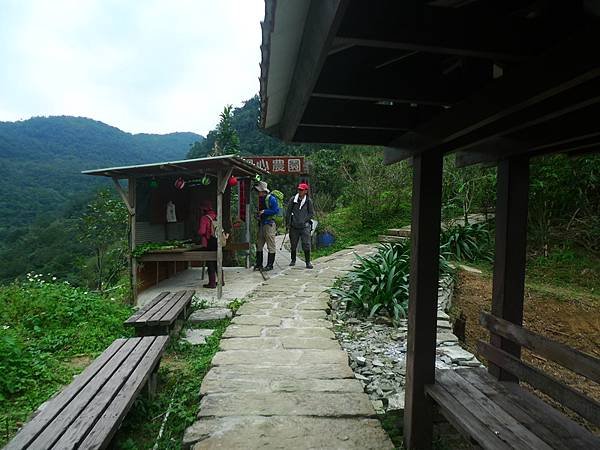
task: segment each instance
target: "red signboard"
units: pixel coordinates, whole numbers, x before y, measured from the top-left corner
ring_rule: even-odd
[[[274,174],[292,174],[299,175],[305,173],[305,164],[303,156],[266,156],[264,157],[243,157],[247,160],[258,166],[260,168]]]

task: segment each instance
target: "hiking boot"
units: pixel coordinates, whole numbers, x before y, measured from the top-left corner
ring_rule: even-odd
[[[261,251],[256,253],[256,260],[255,265],[253,270],[255,271],[259,271],[263,270],[263,252]]]
[[[310,261],[310,251],[304,251],[306,267],[308,269],[313,269],[313,266]]]
[[[267,264],[263,270],[265,271],[269,271],[273,270],[273,265],[275,261],[275,253],[268,253],[268,257]]]
[[[289,266],[294,266],[296,265],[296,261],[295,260],[291,260],[289,264]]]

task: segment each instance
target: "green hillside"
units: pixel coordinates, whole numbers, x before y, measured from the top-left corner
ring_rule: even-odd
[[[165,160],[184,159],[191,145],[197,141],[202,141],[203,137],[193,133],[174,133],[163,135],[127,133],[101,122],[79,117],[58,116],[54,117],[39,117],[17,122],[0,122],[0,193],[0,215],[3,219],[0,228],[0,241],[11,228],[30,224],[37,220],[60,213],[67,204],[87,195],[92,189],[107,181],[81,175],[81,170],[121,165],[157,162]]]

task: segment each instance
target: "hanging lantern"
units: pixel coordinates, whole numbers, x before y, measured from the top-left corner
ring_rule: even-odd
[[[159,185],[158,181],[154,179],[153,179],[149,181],[149,187],[153,189],[157,188]]]
[[[231,176],[228,181],[228,185],[231,186],[236,186],[238,183],[238,181],[236,177],[235,176]]]
[[[183,189],[186,183],[183,179],[184,178],[179,177],[175,182],[174,184],[175,188],[179,189]]]

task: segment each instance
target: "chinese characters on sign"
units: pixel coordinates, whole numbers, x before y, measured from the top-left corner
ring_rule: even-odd
[[[260,168],[274,174],[294,174],[299,175],[305,173],[304,156],[276,156],[274,157],[250,157],[244,158],[248,161],[251,162]]]

